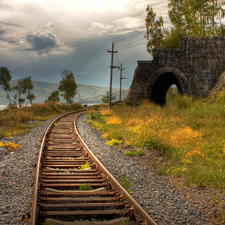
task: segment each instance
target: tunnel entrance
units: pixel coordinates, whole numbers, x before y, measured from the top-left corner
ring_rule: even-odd
[[[151,94],[152,99],[151,100],[156,103],[161,105],[162,106],[166,104],[166,99],[167,93],[169,89],[172,85],[176,85],[177,89],[179,93],[183,94],[183,89],[180,82],[173,72],[166,72],[159,76],[155,82],[152,89],[152,96]]]

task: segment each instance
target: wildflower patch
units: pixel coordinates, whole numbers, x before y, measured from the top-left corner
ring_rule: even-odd
[[[17,149],[21,148],[20,144],[19,143],[17,144],[10,142],[9,142],[5,144],[2,143],[4,142],[0,142],[0,146],[2,147],[6,147],[9,151],[15,151]]]
[[[187,159],[193,157],[204,157],[204,156],[201,151],[199,151],[195,149],[193,150],[192,151],[185,154],[185,158]]]
[[[121,125],[122,121],[119,117],[113,116],[109,118],[106,118],[106,124],[110,124]]]
[[[89,168],[90,166],[89,162],[87,161],[86,160],[86,164],[81,165],[79,168],[80,170]]]
[[[178,128],[177,130],[173,131],[170,137],[170,142],[172,143],[181,145],[182,144],[186,144],[190,143],[199,142],[201,139],[202,134],[197,131],[195,131],[190,127],[186,126],[182,128]]]
[[[106,116],[107,116],[111,115],[111,112],[110,111],[106,109],[107,110],[104,110],[100,111],[101,115]]]

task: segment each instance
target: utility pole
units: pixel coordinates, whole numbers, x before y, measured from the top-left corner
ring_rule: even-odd
[[[122,69],[122,64],[121,62],[121,67],[117,69],[121,70],[120,71],[120,90],[119,101],[121,101],[121,95],[122,83],[122,79],[126,79],[127,78],[123,78],[122,75],[122,70],[125,70],[124,68]]]
[[[114,53],[118,53],[118,51],[114,51],[114,42],[112,42],[112,51],[107,50],[109,51],[106,52],[111,53],[111,64],[110,69],[111,67],[110,74],[110,82],[109,97],[109,112],[111,109],[111,102],[112,88],[112,80],[113,72],[113,68],[117,68],[113,66],[113,57]]]

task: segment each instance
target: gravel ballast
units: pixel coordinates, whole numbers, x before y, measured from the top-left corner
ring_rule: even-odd
[[[194,205],[185,200],[184,198],[177,194],[175,190],[168,184],[162,182],[158,176],[151,176],[135,162],[131,160],[129,156],[122,155],[122,151],[110,146],[105,145],[105,140],[101,139],[101,134],[97,131],[92,129],[90,124],[82,122],[86,119],[84,115],[80,117],[79,116],[77,126],[82,137],[90,149],[115,178],[120,182],[121,174],[132,183],[132,196],[158,224],[164,225],[171,224],[190,224],[194,225],[201,224],[205,225],[210,224],[207,219],[203,211],[199,209]]]
[[[37,127],[27,134],[16,137],[4,138],[0,140],[0,142],[6,143],[9,142],[20,143],[21,148],[12,152],[3,147],[0,147],[0,173],[2,173],[2,177],[0,179],[0,225],[17,224],[26,224],[22,220],[22,215],[27,213],[31,209],[33,187],[32,184],[34,181],[36,167],[35,166],[37,160],[40,142],[38,140],[42,135],[46,128],[50,123],[53,119],[42,122],[40,126]]]

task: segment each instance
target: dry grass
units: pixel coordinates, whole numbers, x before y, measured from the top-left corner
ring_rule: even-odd
[[[161,167],[161,174],[171,176],[179,176],[183,177],[186,185],[194,184],[196,186],[209,186],[218,189],[225,189],[225,133],[224,129],[225,125],[225,93],[219,93],[217,100],[214,104],[210,104],[208,99],[195,100],[186,96],[178,96],[174,103],[162,108],[159,106],[151,103],[145,99],[139,107],[128,106],[123,104],[117,104],[112,107],[112,112],[107,112],[106,106],[98,107],[96,112],[91,111],[92,118],[96,118],[95,114],[101,114],[98,118],[92,121],[93,127],[103,132],[102,137],[108,140],[116,139],[121,141],[127,145],[131,145],[137,147],[152,149],[158,151],[171,162],[165,166]]]
[[[36,124],[28,123],[28,121],[32,120],[36,120],[43,121],[61,114],[64,113],[68,112],[82,109],[82,106],[79,104],[74,104],[67,106],[68,105],[57,104],[52,103],[54,102],[49,102],[40,104],[42,103],[35,104],[34,103],[32,107],[27,107],[20,109],[20,110],[16,108],[12,109],[9,106],[9,108],[2,111],[0,111],[0,138],[5,137],[7,137],[18,134],[23,134],[28,132],[33,128],[41,124],[41,122],[40,122]]]

